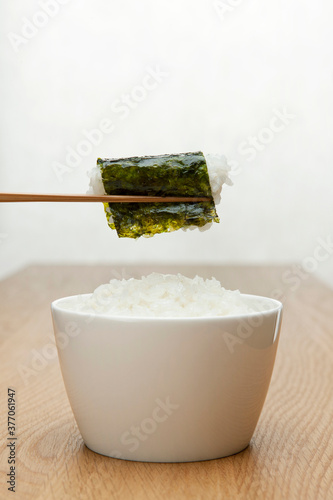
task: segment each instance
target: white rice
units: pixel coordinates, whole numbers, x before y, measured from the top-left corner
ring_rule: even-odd
[[[210,184],[215,204],[218,205],[221,200],[221,196],[220,196],[223,184],[233,185],[229,176],[230,168],[228,164],[225,156],[218,154],[204,154],[206,161]]]
[[[87,194],[101,195],[105,195],[106,194],[103,183],[101,175],[101,171],[97,165],[91,169],[88,173],[88,177],[90,178],[89,187]]]
[[[230,169],[225,156],[218,154],[204,154],[206,161],[210,184],[215,205],[219,204],[221,200],[221,192],[223,184],[233,185],[229,175]],[[90,179],[89,187],[87,194],[103,195],[106,194],[104,188],[100,170],[99,167],[96,166],[87,173]],[[212,226],[212,222],[204,226],[199,228],[200,231],[204,231],[208,229]],[[191,226],[183,230],[198,228],[196,226]],[[110,217],[109,222],[112,223],[112,217]]]
[[[75,311],[92,314],[101,314],[114,317],[208,317],[244,314],[253,312],[252,308],[248,306],[238,290],[232,291],[224,289],[215,278],[205,280],[197,275],[193,280],[180,274],[176,275],[153,273],[140,279],[133,278],[120,280],[114,279],[107,284],[100,285],[92,294],[85,296],[78,296],[75,302],[64,303],[62,307]]]

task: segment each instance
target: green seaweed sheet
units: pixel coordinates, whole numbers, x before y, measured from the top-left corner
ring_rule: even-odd
[[[144,203],[105,203],[104,206],[109,225],[112,229],[116,229],[118,236],[123,237],[137,238],[141,236],[152,236],[158,233],[168,232],[191,226],[203,226],[208,223],[219,221],[212,195],[206,161],[202,152],[127,158],[115,159],[104,159],[98,158],[97,165],[100,169],[105,192],[109,195],[137,195],[210,197],[211,201],[176,203],[172,202]]]

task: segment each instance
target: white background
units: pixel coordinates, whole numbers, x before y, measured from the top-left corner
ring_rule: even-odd
[[[0,276],[4,276],[30,263],[132,263],[141,262],[272,263],[299,262],[333,286],[333,250],[317,249],[332,238],[333,186],[332,140],[333,118],[333,68],[332,3],[328,0],[228,0],[217,2],[209,0],[68,0],[16,1],[2,5],[1,28],[1,150],[0,191],[51,192],[78,193],[86,191],[88,182],[86,172],[95,164],[96,158],[204,150],[225,153],[233,166],[234,186],[224,188],[219,213],[222,221],[207,232],[173,233],[140,240],[119,239],[107,226],[102,205],[66,204],[4,204],[0,206]],[[105,118],[112,120],[114,131],[103,135],[100,144],[92,146],[77,158],[75,166],[66,166],[66,154],[86,139],[83,131],[97,129]],[[155,85],[147,75],[156,68],[163,75]],[[247,142],[258,138],[258,146],[249,153]],[[273,120],[277,112],[290,116],[284,122]],[[130,105],[120,108],[120,101],[127,99],[130,94]],[[59,164],[65,165],[67,171],[59,175]],[[144,82],[155,89],[141,90]]]

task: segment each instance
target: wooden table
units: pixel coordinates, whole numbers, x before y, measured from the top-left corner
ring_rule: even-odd
[[[148,273],[153,267],[109,266],[78,266],[30,267],[0,283],[0,350],[1,384],[0,398],[1,462],[0,499],[12,498],[28,500],[72,499],[169,499],[246,499],[333,500],[333,403],[333,292],[307,273],[297,279],[297,269],[292,266],[283,267],[228,267],[200,266],[154,266],[154,270],[162,272],[182,272],[190,276],[218,277],[226,288],[239,288],[244,292],[266,295],[283,294],[285,310],[280,343],[271,385],[257,429],[249,447],[237,455],[213,461],[179,464],[139,463],[108,458],[94,453],[84,446],[67,399],[55,350],[50,313],[50,301],[63,296],[92,291],[96,286],[113,278],[130,277]],[[7,490],[8,457],[7,392],[8,387],[15,389],[16,409],[16,494]]]

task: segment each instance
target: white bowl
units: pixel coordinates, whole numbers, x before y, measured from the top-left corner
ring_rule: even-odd
[[[77,296],[60,299],[52,303],[52,313],[56,340],[63,377],[71,407],[84,441],[88,448],[103,455],[130,460],[160,462],[185,462],[219,458],[239,452],[249,444],[258,420],[268,390],[277,348],[282,314],[282,304],[276,300],[248,295],[241,295],[249,304],[256,306],[260,303],[264,311],[234,316],[190,318],[125,318],[76,312],[65,309]]]

